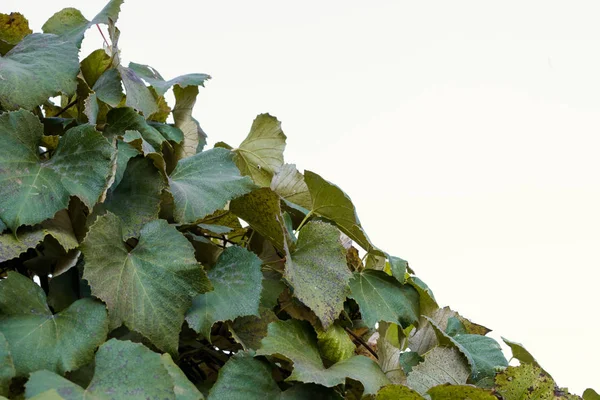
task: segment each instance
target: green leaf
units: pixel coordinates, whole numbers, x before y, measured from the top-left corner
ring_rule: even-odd
[[[191,328],[200,333],[210,341],[210,331],[213,324],[218,321],[233,320],[238,317],[249,315],[259,316],[258,310],[262,285],[261,261],[254,253],[250,252],[239,246],[230,246],[221,254],[215,266],[206,273],[214,288],[213,291],[199,295],[194,298],[192,306],[186,314],[186,320]]]
[[[394,278],[382,271],[370,270],[366,270],[361,273],[355,273],[350,282],[351,293],[349,297],[353,298],[359,305],[362,317],[366,325],[373,328],[377,322],[383,321],[398,324],[404,328],[417,322],[419,317],[419,296],[416,290],[410,285],[402,285]]]
[[[268,114],[260,114],[255,119],[248,135],[235,151],[236,157],[236,162],[242,174],[250,176],[257,185],[265,187],[269,187],[274,174],[283,164],[283,153],[286,143],[286,137],[281,128],[281,123],[274,117]]]
[[[0,114],[0,190],[4,195],[0,208],[0,217],[14,233],[19,225],[33,225],[53,216],[56,212],[68,206],[70,196],[77,196],[91,209],[105,191],[111,173],[115,152],[112,146],[92,126],[84,125],[69,129],[60,140],[58,147],[51,159],[47,161],[40,161],[38,155],[38,145],[43,133],[43,126],[36,116],[25,110]]]
[[[229,329],[234,339],[246,350],[255,350],[259,348],[261,341],[267,334],[267,328],[270,322],[274,322],[279,320],[273,311],[269,309],[260,309],[260,317],[254,316],[253,315],[236,318],[230,326]]]
[[[200,73],[193,73],[179,76],[168,81],[165,81],[157,70],[147,65],[130,62],[128,67],[155,89],[159,96],[163,96],[170,87],[177,85],[182,88],[185,88],[189,86],[204,86],[205,81],[211,78],[209,75]]]
[[[389,385],[380,389],[377,393],[376,400],[396,400],[400,399],[405,400],[425,400],[420,394],[409,388],[405,386],[401,385]]]
[[[191,223],[195,222],[219,209],[223,208],[228,201],[247,193],[256,188],[248,177],[242,177],[233,160],[233,153],[224,149],[217,148],[199,153],[181,160],[169,177],[170,190],[173,196],[175,204],[175,210],[174,215],[177,222],[182,223]]]
[[[152,121],[148,121],[148,124],[160,132],[163,137],[167,140],[174,143],[179,144],[184,140],[184,136],[182,130],[174,126],[169,124],[156,122]]]
[[[466,329],[460,320],[456,317],[450,317],[447,322],[447,326],[445,330],[445,331],[447,335],[452,337],[461,334],[467,334]]]
[[[168,353],[161,355],[161,361],[172,379],[174,386],[174,392],[177,400],[194,400],[205,399],[201,393],[189,380],[183,372],[173,361],[171,357]]]
[[[203,270],[195,260],[193,247],[182,234],[164,220],[154,220],[142,227],[137,245],[133,249],[129,249],[122,239],[124,233],[121,220],[111,212],[97,219],[90,229],[81,247],[86,262],[83,277],[91,286],[92,294],[105,302],[109,312],[110,328],[114,329],[124,323],[127,327],[140,333],[150,340],[155,346],[172,354],[177,354],[178,339],[185,312],[189,307],[194,296],[209,289],[210,285]]]
[[[529,363],[541,368],[537,361],[523,346],[519,343],[511,341],[502,337],[502,339],[511,349],[513,357],[520,361],[522,363]]]
[[[363,229],[357,216],[355,208],[347,194],[342,191],[339,187],[325,180],[320,176],[313,172],[309,171],[305,171],[305,181],[311,194],[312,202],[311,213],[324,217],[332,221],[349,237],[369,253],[381,253],[372,244]]]
[[[206,144],[206,134],[201,128],[197,120],[192,117],[193,110],[199,90],[197,86],[190,86],[183,88],[176,84],[173,89],[176,102],[174,109],[172,111],[175,127],[179,128],[183,133],[184,137],[183,141],[176,149],[177,158],[180,159],[194,155],[202,150]]]
[[[80,49],[85,32],[90,27],[96,24],[109,24],[109,20],[114,24],[117,20],[123,0],[111,0],[95,17],[92,21],[88,21],[81,13],[80,11],[74,8],[66,8],[54,14],[42,27],[44,32],[59,35],[62,40],[67,40],[73,42]]]
[[[318,345],[319,351],[323,359],[332,363],[334,363],[348,359],[354,355],[356,347],[342,326],[338,323],[334,323],[325,331],[317,333]]]
[[[163,363],[159,354],[153,352],[141,344],[112,339],[99,347],[95,360],[95,375],[86,389],[50,371],[39,371],[32,373],[30,378],[26,385],[25,397],[29,399],[54,388],[65,400],[96,399],[126,399],[137,400],[156,399],[173,400],[177,399],[174,389],[174,383]]]
[[[145,140],[158,152],[160,151],[165,140],[159,131],[147,123],[145,119],[134,110],[128,107],[112,109],[107,115],[107,121],[108,125],[105,130],[105,134],[109,137],[115,137],[113,136],[124,137],[127,131],[138,131]]]
[[[8,272],[8,277],[0,282],[0,332],[6,337],[16,370],[17,376],[26,376],[31,372],[41,369],[45,369],[62,374],[80,367],[92,359],[95,348],[105,340],[108,332],[108,324],[106,310],[103,304],[90,298],[78,300],[60,313],[53,315],[46,302],[46,297],[42,289],[31,280],[15,272]],[[16,297],[19,301],[15,302]]]
[[[0,55],[4,55],[27,35],[33,33],[29,26],[28,20],[21,14],[13,11],[11,14],[6,14],[0,13]]]
[[[323,325],[324,329],[328,328],[339,315],[343,308],[343,303],[350,292],[348,283],[352,275],[346,264],[346,252],[341,242],[339,232],[336,227],[321,221],[307,223],[300,232],[295,251],[288,253],[284,275],[285,279],[293,289],[294,296],[311,309],[316,314]]]
[[[120,183],[124,175],[127,166],[130,159],[137,156],[139,154],[138,150],[129,144],[121,140],[117,140],[117,156],[115,178],[111,188],[112,189],[116,188]]]
[[[413,368],[407,379],[407,385],[411,388],[423,395],[425,395],[429,389],[440,384],[447,383],[454,385],[461,385],[465,384],[470,374],[470,370],[461,353],[456,348],[436,347],[424,355],[424,361]]]
[[[267,362],[253,358],[251,354],[247,352],[239,352],[229,359],[226,363],[219,371],[219,377],[209,393],[208,400],[234,400],[238,399],[253,400],[274,400],[280,398],[281,392],[276,382],[271,376],[271,367]]]
[[[364,394],[375,394],[379,388],[386,385],[389,381],[375,362],[365,356],[354,356],[333,365],[329,368],[325,368],[319,354],[316,335],[311,326],[307,323],[292,319],[285,321],[272,322],[268,328],[268,336],[262,340],[262,347],[257,351],[257,355],[272,355],[290,360],[294,363],[294,369],[286,381],[298,381],[308,383],[316,383],[328,387],[332,387],[344,382],[347,377],[359,381],[364,385]]]
[[[8,396],[9,392],[10,383],[12,379],[16,376],[16,371],[11,354],[10,355],[9,344],[6,339],[2,333],[0,333],[0,396]]]
[[[312,202],[309,190],[304,180],[304,176],[299,172],[297,170],[295,164],[284,164],[278,169],[273,177],[271,184],[271,189],[281,196],[284,199],[290,202],[298,205],[306,209],[310,209],[312,206]]]
[[[497,400],[497,397],[490,391],[480,388],[464,385],[446,385],[439,385],[432,388],[427,392],[431,398],[431,400],[453,400],[458,399],[481,400]]]
[[[423,358],[417,352],[413,351],[408,351],[402,353],[399,358],[400,365],[404,371],[408,374],[412,371],[412,368],[422,362]]]
[[[19,108],[32,109],[43,103],[49,98],[61,94],[72,95],[78,86],[76,77],[79,71],[78,50],[73,44],[65,41],[54,35],[40,34],[36,33],[28,35],[0,59],[0,106],[8,110],[15,110]]]
[[[141,79],[130,69],[122,66],[121,66],[117,68],[126,92],[126,106],[141,112],[144,116],[148,117],[159,110],[155,99],[151,92]]]
[[[474,384],[487,378],[492,378],[495,376],[497,367],[508,367],[508,362],[502,352],[500,345],[492,338],[486,336],[471,334],[460,334],[452,337],[447,334],[436,325],[434,321],[429,320],[437,334],[441,345],[454,345],[467,359],[472,371],[470,379]]]
[[[439,344],[434,326],[443,331],[447,328],[448,321],[449,319],[458,315],[457,313],[448,307],[444,307],[433,312],[428,319],[424,318],[415,334],[409,337],[409,345],[410,349],[422,355]],[[433,324],[427,322],[433,321]],[[421,295],[421,302],[423,298]],[[424,315],[421,311],[421,315]]]
[[[509,367],[502,372],[496,375],[495,381],[496,385],[495,388],[496,392],[500,394],[504,400],[554,399],[555,381],[540,368],[532,364],[523,364],[517,367]]]
[[[398,257],[393,256],[386,254],[389,264],[392,276],[396,278],[400,283],[405,283],[406,279],[405,277],[408,266],[408,262]]]
[[[98,99],[106,103],[112,107],[116,107],[122,102],[123,95],[120,76],[117,69],[109,69],[99,77],[92,88]]]
[[[138,236],[142,226],[151,221],[157,219],[159,214],[162,190],[167,186],[163,177],[149,158],[137,157],[130,160],[122,180],[116,188],[108,192],[103,208],[120,217],[123,223],[123,231],[126,238]]]
[[[20,228],[17,235],[10,232],[0,234],[0,263],[6,261],[19,257],[23,253],[27,252],[28,249],[36,247],[44,238],[47,234],[41,229],[36,229]]]
[[[280,204],[280,197],[269,188],[261,188],[250,193],[235,199],[230,204],[230,210],[239,217],[245,221],[262,236],[268,240],[280,251],[284,251],[284,233],[283,218]]]
[[[89,54],[86,58],[81,61],[80,66],[82,74],[89,87],[93,87],[100,76],[110,68],[111,64],[111,58],[104,49],[98,49]]]
[[[583,393],[583,400],[600,400],[600,394],[597,393],[594,389],[588,388]]]

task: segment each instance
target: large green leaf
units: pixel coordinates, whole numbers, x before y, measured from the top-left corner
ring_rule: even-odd
[[[274,355],[294,362],[292,374],[285,380],[319,384],[328,387],[332,387],[344,382],[346,378],[357,380],[363,384],[365,394],[375,394],[379,388],[390,383],[376,363],[372,360],[363,356],[354,356],[337,363],[328,368],[324,367],[323,362],[319,354],[316,335],[310,324],[293,319],[285,321],[272,322],[268,328],[268,336],[262,340],[262,347],[257,351],[257,355]]]
[[[354,299],[359,305],[362,317],[367,326],[374,327],[376,323],[383,321],[398,324],[404,328],[417,322],[419,317],[419,296],[416,290],[410,285],[402,285],[394,278],[382,271],[370,270],[366,270],[361,273],[355,273],[350,283],[351,292],[350,297]]]
[[[272,368],[267,362],[254,358],[250,352],[239,352],[230,358],[219,372],[219,378],[211,390],[208,399],[213,400],[302,400],[309,399],[330,400],[341,399],[333,390],[322,386],[310,384],[296,384],[283,393],[271,375]]]
[[[125,238],[138,236],[142,226],[151,221],[158,218],[161,200],[161,192],[167,186],[162,175],[148,158],[137,157],[129,161],[123,178],[116,188],[108,192],[106,200],[102,207],[122,218]]]
[[[98,99],[106,103],[112,107],[115,107],[119,105],[122,99],[123,95],[120,76],[117,69],[107,69],[97,80],[92,88]]]
[[[98,399],[114,399],[143,400],[150,399],[173,400],[177,399],[174,389],[174,383],[163,363],[159,354],[153,352],[141,344],[112,339],[99,347],[95,360],[95,372],[92,380],[86,389],[50,371],[39,371],[32,373],[30,378],[26,385],[25,397],[29,399],[54,388],[65,400]]]
[[[334,222],[343,232],[364,249],[371,253],[382,253],[373,246],[363,229],[360,222],[354,206],[350,198],[337,186],[327,181],[317,174],[310,171],[305,171],[305,181],[311,195],[312,201],[311,213],[324,217]]]
[[[281,123],[274,117],[268,114],[260,114],[255,119],[248,135],[237,149],[233,150],[236,154],[236,162],[243,175],[250,176],[257,185],[266,187],[270,186],[273,175],[283,164],[283,153],[286,143],[286,137],[281,128]]]
[[[123,240],[123,228],[121,220],[111,212],[99,218],[91,227],[81,247],[86,262],[83,277],[89,282],[93,295],[103,300],[109,309],[110,327],[114,329],[123,323],[129,328],[142,334],[160,349],[176,354],[179,335],[185,312],[191,304],[193,296],[208,290],[210,285],[203,270],[195,260],[193,247],[182,234],[164,220],[154,220],[142,227],[137,245],[131,250]]]
[[[218,321],[233,320],[239,316],[253,315],[258,316],[259,305],[262,286],[261,260],[253,253],[239,246],[229,246],[220,256],[216,265],[207,272],[208,277],[214,287],[213,291],[199,295],[194,298],[192,306],[187,313],[186,320],[192,328],[210,340],[210,331],[213,324]]]
[[[299,172],[297,170],[295,164],[284,164],[278,169],[273,177],[271,184],[271,189],[281,196],[284,199],[290,202],[298,205],[306,209],[310,209],[312,206],[312,202],[309,190],[304,180],[304,176]]]
[[[293,289],[294,296],[311,309],[318,317],[326,330],[339,315],[343,308],[343,303],[350,292],[348,283],[352,275],[346,264],[346,253],[341,241],[338,229],[334,226],[321,221],[315,221],[307,224],[301,229],[295,251],[288,253],[285,270],[284,277]]]
[[[261,188],[236,199],[231,202],[230,206],[230,210],[239,217],[245,221],[255,230],[268,240],[280,251],[284,251],[284,233],[283,218],[281,208],[280,197],[274,192],[268,188]]]
[[[173,90],[176,102],[174,109],[172,111],[175,127],[179,128],[184,133],[184,139],[182,143],[176,147],[177,158],[179,159],[191,156],[202,150],[206,143],[206,134],[201,128],[197,120],[192,116],[193,110],[199,90],[197,86],[190,86],[183,88],[176,84]]]
[[[54,14],[42,27],[44,32],[59,35],[63,40],[67,40],[75,43],[79,49],[84,37],[85,31],[95,24],[109,24],[109,21],[113,23],[117,21],[121,5],[124,0],[111,0],[90,22],[82,15],[80,11],[74,8],[66,8]]]
[[[16,371],[11,354],[10,355],[9,344],[4,336],[0,331],[0,396],[4,396],[8,395],[9,391],[10,382],[16,375]]]
[[[201,73],[195,73],[182,75],[167,81],[163,78],[157,70],[147,65],[130,62],[128,67],[155,89],[159,96],[163,96],[170,87],[177,85],[182,88],[185,88],[189,86],[204,86],[205,81],[211,78],[209,75]]]
[[[20,42],[0,59],[0,106],[8,110],[15,110],[19,108],[32,109],[43,103],[49,98],[59,94],[72,95],[78,86],[76,77],[79,71],[78,50],[72,43],[66,42],[56,35],[40,34],[29,34]]]
[[[53,315],[46,302],[46,296],[41,288],[31,280],[15,272],[9,272],[7,278],[0,281],[0,332],[6,337],[16,370],[17,376],[26,376],[31,372],[41,369],[45,369],[62,374],[75,369],[91,361],[95,348],[105,341],[108,330],[108,322],[105,305],[90,298],[78,300],[60,313]]]
[[[169,177],[170,190],[173,196],[175,204],[175,210],[174,215],[177,222],[184,223],[193,223],[223,207],[230,200],[250,192],[255,186],[248,177],[242,177],[233,160],[233,155],[230,151],[220,148],[216,148],[199,153],[181,160]]]
[[[70,129],[61,137],[58,147],[50,160],[42,162],[38,156],[38,146],[43,133],[43,126],[35,115],[24,110],[0,114],[0,190],[3,194],[3,199],[0,205],[0,217],[14,233],[19,225],[33,225],[53,216],[56,212],[68,206],[70,196],[78,196],[90,209],[105,191],[111,173],[115,152],[112,146],[92,126],[83,125]]]
[[[587,388],[583,393],[582,398],[583,396],[583,400],[600,400],[600,394],[598,394],[595,390],[591,388]]]
[[[461,385],[465,384],[470,374],[470,370],[461,353],[456,348],[436,347],[424,355],[424,361],[413,368],[407,379],[407,385],[411,388],[423,395],[425,395],[430,388],[445,383],[449,383],[455,385]]]

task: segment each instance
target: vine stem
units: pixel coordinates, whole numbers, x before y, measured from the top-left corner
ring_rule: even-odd
[[[108,42],[101,29],[99,25],[100,24],[96,24],[96,26],[103,39],[105,44],[108,48],[109,45]]]
[[[300,230],[312,215],[313,213],[312,209],[305,217],[300,224],[296,230],[296,232],[299,232]]]
[[[376,352],[360,337],[353,332],[348,328],[344,326],[345,331],[347,332],[355,339],[364,347],[378,360],[378,356]]]

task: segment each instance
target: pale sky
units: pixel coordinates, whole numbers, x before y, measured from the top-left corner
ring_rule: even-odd
[[[244,139],[256,114],[268,112],[280,119],[287,137],[286,161],[318,173],[350,194],[366,231],[377,246],[406,260],[432,289],[441,305],[448,305],[469,319],[493,329],[493,338],[505,337],[523,344],[560,384],[579,394],[587,387],[598,385],[599,333],[600,229],[600,25],[598,21],[600,3],[593,1],[426,1],[209,1],[205,2],[126,0],[119,21],[123,60],[152,65],[167,79],[186,72],[209,72],[214,78],[201,91],[195,115],[209,136],[209,145],[221,140],[235,146]],[[89,20],[104,6],[105,0],[2,0],[0,12],[21,11],[36,32],[51,14],[69,5],[79,8]],[[83,55],[102,45],[98,30],[90,29],[83,44]]]

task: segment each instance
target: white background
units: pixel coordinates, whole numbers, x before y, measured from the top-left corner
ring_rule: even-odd
[[[441,305],[448,305],[474,321],[494,329],[493,334],[523,343],[560,384],[579,394],[588,386],[600,388],[598,332],[600,327],[598,285],[600,277],[600,157],[600,44],[599,3],[592,1],[565,2],[551,1],[439,1],[433,2],[385,1],[162,1],[127,0],[119,21],[123,60],[152,65],[167,79],[188,72],[207,72],[214,77],[201,92],[195,114],[209,136],[210,144],[222,140],[236,147],[243,140],[256,114],[268,112],[282,120],[287,139],[286,159],[339,185],[353,199],[364,227],[377,247],[408,260],[419,276],[430,285]],[[61,1],[3,0],[0,12],[22,11],[36,32],[50,15],[64,7],[77,6],[89,20],[104,6],[104,1]],[[102,45],[96,28],[88,30],[82,56]]]

